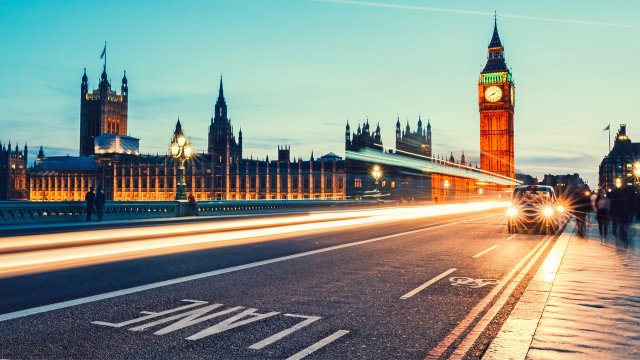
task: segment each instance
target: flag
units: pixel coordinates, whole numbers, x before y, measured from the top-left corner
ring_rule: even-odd
[[[604,131],[610,130],[610,124],[605,128],[602,130]]]
[[[106,42],[102,53],[101,54],[100,59],[103,59],[105,57],[106,53]]]

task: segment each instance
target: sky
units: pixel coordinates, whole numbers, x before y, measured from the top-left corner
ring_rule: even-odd
[[[476,82],[485,63],[496,10],[499,31],[516,85],[515,132],[516,171],[533,175],[579,173],[594,187],[597,183],[597,166],[609,150],[605,127],[610,123],[613,137],[620,124],[627,124],[627,133],[633,141],[640,141],[640,40],[640,3],[631,0],[585,1],[364,0],[360,1],[321,0],[97,1],[0,1],[0,142],[28,143],[33,155],[41,144],[47,155],[78,155],[81,75],[86,66],[90,89],[96,88],[102,68],[100,55],[107,40],[107,72],[117,90],[125,69],[129,84],[129,134],[141,138],[142,153],[165,153],[178,116],[195,149],[206,150],[208,129],[222,74],[229,115],[236,132],[242,127],[245,157],[277,157],[277,145],[291,145],[292,156],[318,156],[332,151],[344,157],[344,130],[347,118],[353,129],[367,119],[373,125],[380,123],[384,147],[394,147],[396,117],[415,128],[419,114],[432,123],[434,154],[459,156],[462,151],[472,163],[479,160],[479,118]]]

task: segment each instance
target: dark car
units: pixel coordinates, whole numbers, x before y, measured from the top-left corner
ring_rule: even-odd
[[[512,195],[512,205],[507,210],[507,228],[509,233],[517,233],[522,230],[535,230],[549,234],[553,234],[557,232],[565,215],[563,207],[558,204],[553,188],[549,186],[533,185],[521,186],[515,188]]]

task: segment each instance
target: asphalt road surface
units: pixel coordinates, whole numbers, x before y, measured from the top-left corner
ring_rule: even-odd
[[[224,229],[211,233],[200,231],[171,234],[172,224],[144,238],[127,229],[132,238],[119,242],[110,235],[84,246],[100,253],[89,260],[68,257],[84,245],[63,242],[56,245],[0,249],[0,266],[31,256],[40,259],[68,258],[30,271],[11,272],[9,266],[0,281],[0,359],[44,358],[49,359],[155,359],[159,358],[210,359],[383,359],[476,358],[494,334],[556,237],[533,234],[507,234],[503,207],[498,209],[418,218],[389,217],[384,221],[321,221],[318,228],[296,228],[298,221],[291,232],[239,233],[236,238],[203,246],[202,239],[211,239],[233,230]],[[101,252],[107,247],[128,248],[128,242],[147,245],[169,240],[175,245],[162,251],[134,248],[127,257]],[[73,238],[62,233],[49,240]]]

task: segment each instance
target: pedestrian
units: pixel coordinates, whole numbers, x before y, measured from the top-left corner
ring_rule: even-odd
[[[98,219],[97,220],[97,221],[101,221],[103,217],[103,209],[106,201],[105,194],[103,190],[102,186],[98,186],[95,196],[95,205]]]
[[[95,202],[95,198],[94,187],[90,187],[90,190],[86,193],[85,197],[86,205],[86,221],[90,221],[94,207]]]
[[[615,188],[610,191],[611,192],[607,195],[610,200],[610,216],[609,216],[611,223],[611,232],[614,237],[618,238],[620,219],[620,204],[619,206],[620,198],[620,189]]]
[[[576,222],[578,236],[585,237],[586,229],[586,223],[587,217],[590,213],[592,209],[590,197],[591,193],[589,189],[585,186],[579,186],[574,190],[572,204],[573,202],[573,211]]]
[[[193,216],[197,216],[197,201],[193,194],[194,193],[190,193],[188,197],[188,201],[190,209],[191,209],[191,215]]]
[[[605,242],[607,236],[608,230],[609,217],[610,207],[610,202],[603,188],[598,191],[596,202],[595,201],[596,214],[601,242]]]
[[[628,229],[630,225],[633,215],[634,210],[633,187],[627,187],[620,190],[618,194],[618,198],[616,202],[619,225],[619,237],[624,247],[627,248],[629,244],[628,233]]]

